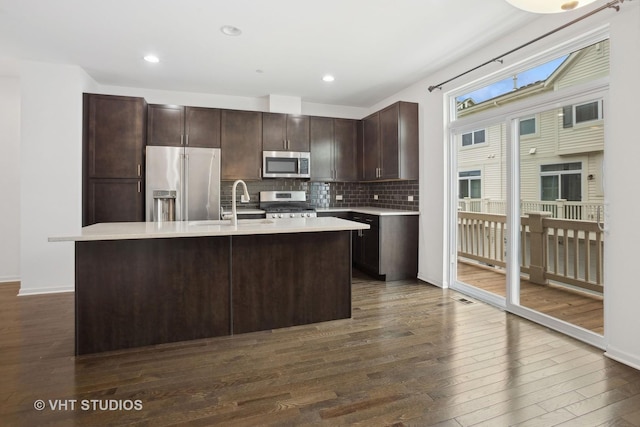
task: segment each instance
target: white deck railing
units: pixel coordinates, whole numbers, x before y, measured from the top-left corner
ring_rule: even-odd
[[[520,271],[534,283],[546,284],[550,280],[555,283],[566,284],[599,293],[603,292],[603,264],[604,234],[596,222],[590,221],[559,219],[552,218],[550,212],[531,212],[521,218],[520,231]],[[502,215],[470,212],[458,212],[458,256],[498,267],[505,267],[506,235],[506,216]]]
[[[597,222],[603,218],[603,202],[575,202],[559,199],[555,201],[539,201],[523,200],[520,204],[521,214],[524,215],[533,212],[550,212],[553,218],[589,221]],[[462,212],[471,212],[506,215],[506,203],[504,200],[486,199],[477,199],[465,198],[458,201],[458,210]]]

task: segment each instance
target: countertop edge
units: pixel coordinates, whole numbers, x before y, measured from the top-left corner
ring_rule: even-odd
[[[369,229],[369,225],[337,218],[310,218],[286,220],[272,223],[262,223],[258,222],[241,224],[237,226],[232,226],[227,224],[205,225],[191,225],[187,222],[162,223],[112,223],[96,224],[83,228],[80,235],[54,236],[48,238],[48,242],[79,242],[117,240],[130,240],[168,238],[197,237],[216,237],[269,234],[305,233],[335,231],[345,231]],[[156,229],[163,226],[168,228],[166,230]]]

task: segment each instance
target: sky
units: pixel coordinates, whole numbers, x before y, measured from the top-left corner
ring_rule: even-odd
[[[461,96],[455,98],[458,101],[462,101],[468,98],[472,98],[475,103],[477,104],[504,94],[513,90],[513,76]],[[547,79],[567,57],[567,55],[561,57],[536,67],[517,74],[517,84],[518,88],[539,81]]]

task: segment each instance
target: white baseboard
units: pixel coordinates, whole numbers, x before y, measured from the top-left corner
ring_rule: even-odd
[[[45,288],[25,289],[21,288],[17,296],[39,295],[59,293],[74,292],[74,287],[57,287],[55,288]]]
[[[6,276],[4,277],[0,277],[0,284],[4,283],[13,282],[18,282],[20,281],[20,277],[18,276]]]
[[[635,369],[640,370],[640,358],[636,355],[632,355],[616,348],[612,346],[608,346],[606,351],[604,355],[614,360],[629,366]]]
[[[430,284],[438,287],[443,288],[443,285],[441,281],[440,280],[436,280],[429,278],[425,277],[424,275],[419,272],[418,273],[417,278],[422,281],[426,282]]]

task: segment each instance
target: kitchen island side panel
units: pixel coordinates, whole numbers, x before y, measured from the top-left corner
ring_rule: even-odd
[[[229,274],[230,258],[230,237],[195,237],[189,238],[122,240],[76,242],[76,354],[83,354],[230,334],[230,278]]]
[[[234,236],[232,242],[232,272],[233,330],[234,334],[306,324],[351,317],[351,231],[335,231],[329,232],[241,236]]]

